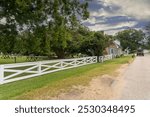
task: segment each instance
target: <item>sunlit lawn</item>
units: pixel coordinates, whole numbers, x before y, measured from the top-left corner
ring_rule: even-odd
[[[6,64],[15,63],[15,59],[13,58],[6,58],[8,59],[1,58],[1,55],[0,57],[0,64]],[[20,57],[17,57],[16,60],[17,63],[23,62],[27,62],[26,57],[24,56]]]

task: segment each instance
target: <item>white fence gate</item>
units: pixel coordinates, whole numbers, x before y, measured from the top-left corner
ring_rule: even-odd
[[[54,60],[46,61],[34,62],[18,63],[14,64],[10,64],[0,65],[0,84],[3,84],[12,82],[25,79],[50,73],[62,70],[68,69],[85,65],[95,63],[97,62],[97,57],[95,56],[91,57],[87,57],[81,58],[70,59]],[[103,56],[99,57],[99,58],[101,62],[112,59],[112,55],[106,55],[108,56]]]

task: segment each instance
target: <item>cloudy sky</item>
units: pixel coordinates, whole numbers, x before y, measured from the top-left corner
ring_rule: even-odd
[[[141,29],[145,27],[150,21],[150,0],[92,0],[89,3],[90,18],[88,20],[84,21],[83,20],[83,24],[87,26],[92,30],[98,31],[102,30],[106,32],[108,34],[114,34],[119,31],[126,29],[132,28]]]

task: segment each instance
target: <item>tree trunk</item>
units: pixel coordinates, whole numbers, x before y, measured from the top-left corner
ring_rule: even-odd
[[[99,57],[101,56],[97,55],[97,63],[100,63]]]
[[[60,59],[64,59],[65,58],[65,54],[63,50],[62,50],[55,52],[59,60]]]

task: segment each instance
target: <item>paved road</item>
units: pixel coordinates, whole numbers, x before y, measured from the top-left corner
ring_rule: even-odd
[[[124,76],[125,83],[120,97],[119,99],[124,99],[129,100],[129,99],[133,100],[134,99],[136,100],[141,99],[146,100],[150,99],[150,55],[145,55],[144,57],[140,56],[142,57],[136,57],[136,59],[134,61],[129,67],[125,73]]]

